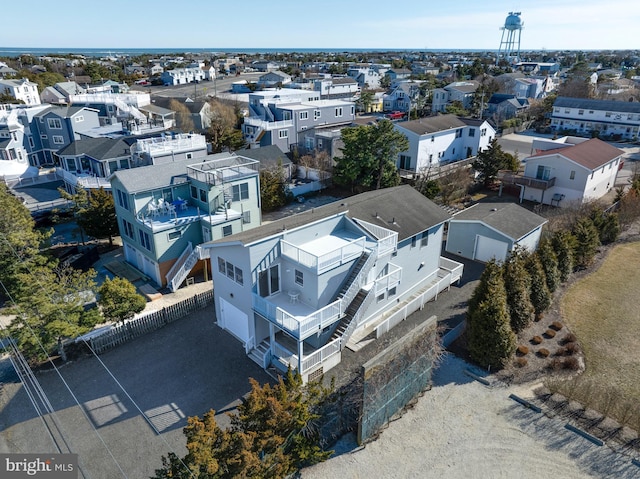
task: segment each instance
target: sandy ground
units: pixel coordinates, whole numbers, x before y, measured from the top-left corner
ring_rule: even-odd
[[[317,479],[335,477],[372,479],[381,477],[406,478],[526,478],[537,479],[550,477],[568,479],[597,478],[640,478],[640,468],[632,464],[630,458],[614,452],[606,446],[598,447],[564,428],[566,421],[549,414],[539,414],[523,407],[508,397],[512,392],[532,399],[531,386],[508,387],[496,381],[492,387],[485,386],[463,373],[469,367],[463,360],[448,355],[434,376],[434,387],[423,395],[412,408],[382,431],[378,439],[360,448],[354,448],[353,437],[343,438],[335,449],[348,451],[323,463],[302,471],[302,479]]]

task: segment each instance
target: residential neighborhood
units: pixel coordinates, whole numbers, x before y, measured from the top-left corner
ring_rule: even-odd
[[[362,477],[376,474],[392,477],[490,477],[538,477],[552,472],[563,477],[635,477],[640,467],[636,307],[640,245],[640,52],[637,45],[612,49],[521,48],[520,40],[537,28],[524,12],[508,12],[489,48],[469,35],[466,48],[194,48],[0,48],[0,453],[7,458],[0,471],[16,472],[35,454],[46,453],[87,477]],[[279,16],[290,18],[287,8],[274,6],[268,16],[252,15],[284,35]],[[180,27],[165,34],[186,45],[201,28],[195,18],[191,34]],[[224,16],[215,16],[210,35],[229,30]],[[311,17],[302,32],[325,31]],[[237,42],[260,41],[249,28]]]

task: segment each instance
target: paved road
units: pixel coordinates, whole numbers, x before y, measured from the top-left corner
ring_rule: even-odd
[[[139,478],[148,477],[161,465],[160,458],[172,448],[181,456],[186,452],[182,431],[188,416],[201,415],[214,408],[222,425],[229,424],[223,412],[237,405],[240,397],[249,391],[248,377],[253,377],[261,383],[271,380],[262,369],[250,360],[239,343],[213,323],[213,306],[104,354],[100,358],[126,390],[122,390],[95,358],[87,358],[65,366],[59,370],[81,404],[79,408],[57,374],[52,371],[38,373],[37,377],[57,412],[55,418],[66,436],[69,447],[79,454],[80,464],[92,479],[111,479],[119,477]],[[44,453],[56,450],[42,422],[35,414],[25,392],[6,361],[0,362],[0,407],[0,452]],[[103,444],[103,439],[120,466],[118,466]],[[148,418],[149,423],[137,408],[136,403]]]

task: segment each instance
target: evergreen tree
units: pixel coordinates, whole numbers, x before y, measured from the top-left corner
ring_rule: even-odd
[[[598,232],[591,219],[585,217],[578,220],[573,229],[573,234],[576,240],[574,247],[574,257],[576,266],[584,268],[591,264],[597,251],[597,249],[600,244]]]
[[[575,238],[569,232],[563,231],[557,231],[552,238],[552,243],[554,251],[558,260],[558,268],[559,278],[562,283],[566,282],[569,278],[574,269],[573,250],[573,243],[575,242]]]
[[[286,176],[282,165],[271,168],[261,169],[260,174],[260,187],[261,209],[266,212],[272,211],[286,204],[292,199],[292,195],[288,188]]]
[[[113,236],[117,236],[119,232],[113,196],[102,188],[92,191],[90,195],[86,197],[86,201],[77,212],[77,220],[78,224],[85,232],[89,236],[96,238],[109,238],[109,245],[113,245]]]
[[[544,313],[549,307],[551,305],[552,297],[547,285],[544,270],[537,255],[531,254],[525,264],[530,276],[530,297],[534,310],[535,315],[537,320],[541,319]]]
[[[303,384],[300,376],[289,371],[286,378],[282,379],[275,385],[266,384],[262,386],[250,378],[251,392],[238,407],[238,412],[231,415],[231,427],[226,431],[220,429],[215,420],[215,411],[209,411],[202,420],[192,417],[183,432],[187,438],[187,455],[181,459],[173,453],[163,458],[163,467],[156,472],[155,478],[176,478],[185,479],[195,477],[199,479],[253,477],[278,479],[287,477],[304,467],[326,460],[332,451],[323,451],[319,446],[319,434],[315,424],[319,417],[317,413],[318,406],[325,400],[329,391],[316,383]]]
[[[479,175],[480,180],[484,183],[485,186],[489,186],[497,177],[500,170],[508,168],[510,165],[510,159],[507,157],[500,144],[499,145],[496,137],[491,142],[490,146],[486,149],[478,152],[476,159],[472,163],[472,167]]]
[[[507,298],[507,302],[511,327],[516,334],[526,328],[531,323],[533,312],[533,306],[530,299],[530,277],[525,267],[525,263],[527,255],[526,251],[519,249],[515,249],[508,258],[503,267],[503,274]]]
[[[98,291],[99,295],[98,304],[100,307],[103,315],[107,320],[117,322],[123,322],[134,317],[134,315],[144,310],[146,303],[146,299],[138,293],[134,285],[124,278],[117,278],[111,279],[107,278]]]
[[[605,213],[599,206],[595,206],[592,210],[589,216],[598,232],[599,240],[601,244],[609,244],[616,241],[620,232],[620,226],[617,213]]]
[[[504,282],[500,266],[493,261],[489,261],[479,283],[469,302],[467,332],[467,340],[468,348],[471,358],[481,366],[495,369],[503,367],[516,349],[516,337],[511,328]]]
[[[61,348],[63,339],[76,337],[87,332],[99,322],[100,316],[96,308],[85,309],[85,305],[92,300],[95,288],[95,270],[86,273],[67,267],[59,266],[54,268],[49,265],[43,265],[17,275],[22,287],[14,291],[13,297],[15,304],[11,311],[17,316],[12,321],[9,329],[19,348],[32,364],[44,360],[58,347],[58,351],[64,358],[64,352]]]
[[[557,288],[561,282],[560,274],[558,268],[558,259],[552,246],[550,240],[545,238],[541,240],[536,253],[545,274],[546,282],[548,289],[552,294]]]
[[[343,154],[342,158],[337,158],[334,170],[334,181],[339,184],[353,188],[379,189],[398,185],[400,180],[397,170],[396,162],[399,153],[409,149],[409,142],[405,135],[397,131],[390,120],[382,120],[374,125],[364,125],[356,127],[343,129],[341,133],[344,146],[341,150]]]

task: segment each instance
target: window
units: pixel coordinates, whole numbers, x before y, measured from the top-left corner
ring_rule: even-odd
[[[193,153],[189,152],[187,153],[186,154],[186,159],[192,159],[193,157]]]
[[[338,117],[342,117],[343,115],[343,111],[342,107],[337,107],[339,108],[335,108],[335,116]]]
[[[314,110],[314,120],[316,120],[320,118],[321,116],[321,110]]]
[[[400,169],[410,169],[411,157],[408,155],[401,154],[400,157]]]
[[[589,110],[589,114],[593,114],[594,112],[594,110]]]
[[[53,135],[52,138],[54,144],[64,144],[64,140],[63,136],[55,135]]]
[[[222,231],[223,237],[229,236],[232,235],[232,225],[227,225],[222,227]]]
[[[149,234],[142,230],[139,230],[140,244],[141,244],[143,248],[147,249],[148,251],[152,251]]]
[[[51,129],[62,129],[62,127],[60,119],[56,118],[49,118],[47,122],[48,122],[48,127]]]
[[[383,292],[376,297],[376,301],[379,302],[383,301],[385,297],[385,293]]]
[[[464,130],[460,129],[457,129],[455,133],[455,138],[459,138],[462,137],[462,131]]]
[[[317,146],[318,148],[322,148],[323,146],[323,141],[322,139],[318,139],[317,142]]]
[[[305,137],[305,148],[309,150],[312,150],[314,147],[314,138],[312,137]]]
[[[234,268],[235,276],[235,280],[239,285],[243,285],[243,273],[241,269],[237,267]]]
[[[475,129],[471,128],[470,130],[469,128],[469,135],[467,136],[471,137],[474,137],[475,135]]]
[[[299,119],[302,120],[307,120],[308,118],[308,112],[306,111],[304,111],[299,113]]]
[[[181,237],[181,233],[180,231],[176,231],[168,234],[168,240],[171,241],[175,240]]]
[[[288,138],[288,130],[284,129],[285,130],[279,130],[278,135],[280,139]]]
[[[303,286],[304,282],[303,272],[296,269],[295,272],[295,283],[301,286]]]
[[[605,117],[610,118],[612,115],[612,113],[610,112],[606,112],[605,115]]]
[[[116,189],[117,199],[118,205],[123,208],[129,210],[128,200],[128,196],[122,191],[118,189]]]
[[[578,110],[578,115],[582,115],[584,114],[584,110]]]
[[[191,197],[195,199],[199,198],[198,197],[198,189],[194,186],[192,185],[190,188],[191,193]]]
[[[549,180],[550,174],[550,168],[546,167],[542,165],[539,165],[537,169],[536,179],[545,180]]]
[[[40,135],[41,139],[43,140],[47,140],[48,136],[47,138],[47,135]]]
[[[124,235],[132,239],[134,239],[134,229],[132,224],[125,220],[122,220],[123,226],[123,231]]]
[[[226,274],[226,261],[220,257],[218,257],[218,266],[219,272],[223,274],[223,275]]]
[[[35,148],[35,145],[32,137],[30,135],[28,138],[30,148]]]
[[[431,136],[431,142],[434,142],[435,140],[434,136]]]
[[[227,261],[226,264],[226,273],[227,277],[233,280],[235,279],[235,268],[233,264]]]
[[[241,184],[233,185],[232,190],[233,197],[233,201],[238,201],[245,200],[249,198],[249,192],[248,183],[243,183]]]
[[[244,211],[242,214],[242,222],[243,224],[247,224],[251,223],[251,212],[249,211]]]
[[[485,128],[481,129],[481,134],[480,136],[482,137],[486,136],[487,130],[488,129]]]
[[[422,234],[420,247],[423,247],[428,245],[428,241],[429,235],[428,231],[424,231]]]
[[[388,290],[388,297],[390,297],[396,295],[397,292],[396,287],[394,287]]]
[[[564,112],[566,114],[570,114],[570,110],[569,109],[565,109]]]
[[[351,106],[351,115],[354,115],[355,113],[355,107],[353,106]]]
[[[81,115],[79,116],[78,116],[74,118],[75,122],[80,122],[84,121],[84,117]]]
[[[414,235],[411,239],[411,248],[415,248],[417,243],[417,235]]]
[[[207,194],[206,190],[202,189],[199,189],[199,193],[200,201],[204,202],[205,204],[207,201]]]
[[[267,269],[263,270],[258,273],[258,285],[259,293],[261,297],[266,297],[276,293],[280,291],[279,270],[279,265],[274,265]]]
[[[575,172],[576,174],[575,170],[572,170],[570,173],[570,180],[574,180],[575,178]]]

